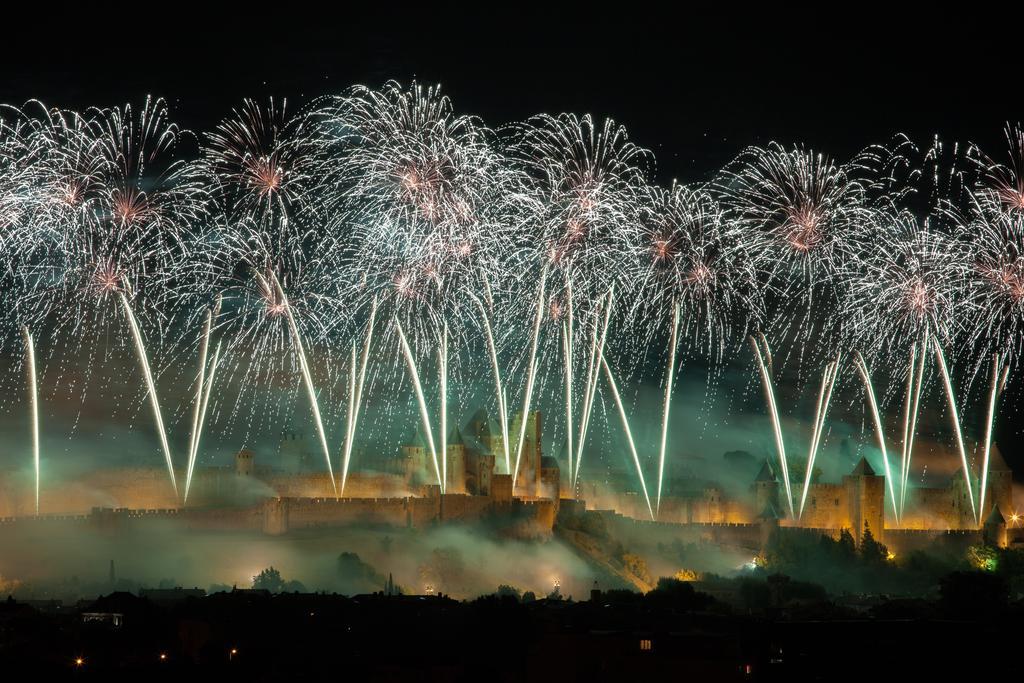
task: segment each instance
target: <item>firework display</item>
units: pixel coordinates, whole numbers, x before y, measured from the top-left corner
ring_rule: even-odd
[[[46,480],[40,461],[44,377],[76,376],[83,401],[111,353],[132,358],[141,402],[152,416],[171,487],[185,505],[205,433],[231,422],[280,424],[293,404],[308,412],[335,496],[344,496],[371,396],[415,397],[415,415],[438,487],[447,489],[449,426],[469,384],[484,377],[501,444],[499,470],[517,479],[529,415],[543,405],[553,415],[572,492],[585,475],[590,424],[601,415],[618,421],[648,514],[656,519],[666,485],[669,432],[681,372],[707,372],[739,358],[761,386],[790,518],[802,515],[832,405],[848,379],[881,452],[891,513],[897,524],[904,513],[919,415],[930,380],[941,390],[974,520],[983,515],[995,415],[1024,348],[1024,132],[1007,127],[1008,159],[970,147],[949,157],[937,143],[922,153],[907,141],[869,149],[844,164],[801,146],[751,146],[707,182],[656,186],[653,154],[634,143],[618,122],[576,115],[540,116],[498,130],[459,112],[438,88],[390,83],[377,90],[360,86],[295,111],[282,101],[244,102],[209,133],[180,131],[163,101],[75,113],[33,104],[0,110],[0,282],[2,347],[23,360],[18,379],[31,413],[36,512]],[[787,455],[777,390],[784,380],[817,396],[802,484]],[[647,452],[634,438],[627,385],[661,382],[657,444]],[[975,462],[965,444],[962,403],[977,400],[986,416]],[[167,411],[189,432],[185,452],[172,452]],[[171,377],[182,377],[188,390],[170,393]],[[383,408],[383,419],[400,420],[399,411]]]

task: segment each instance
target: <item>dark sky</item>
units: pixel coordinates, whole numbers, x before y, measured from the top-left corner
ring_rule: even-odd
[[[901,131],[924,144],[936,133],[945,139],[977,142],[994,155],[1003,155],[1003,122],[1022,119],[1022,10],[979,10],[976,16],[949,16],[933,10],[902,14],[889,5],[820,4],[804,12],[766,5],[754,12],[734,2],[670,12],[627,2],[602,10],[596,2],[578,9],[527,9],[512,3],[464,3],[461,8],[422,2],[411,9],[392,2],[325,10],[325,2],[226,3],[215,9],[180,3],[80,3],[66,7],[49,5],[6,22],[0,56],[0,102],[14,104],[36,97],[51,105],[77,108],[137,101],[149,93],[169,99],[178,122],[195,130],[211,127],[244,97],[286,97],[297,105],[356,83],[379,85],[389,79],[440,82],[459,108],[495,126],[541,112],[577,111],[612,116],[628,126],[636,142],[655,150],[661,181],[703,179],[750,143],[799,141],[841,158]],[[1019,441],[1018,417],[1008,417],[999,431]]]
[[[424,2],[409,8],[393,2],[326,10],[318,4],[280,1],[269,3],[225,3],[215,10],[185,3],[100,3],[104,8],[46,6],[42,14],[9,24],[4,33],[0,102],[18,103],[32,97],[63,106],[106,105],[155,93],[172,101],[178,121],[194,129],[211,126],[243,97],[285,96],[297,104],[358,82],[376,86],[388,79],[440,82],[460,110],[481,115],[492,126],[540,112],[577,111],[613,116],[627,125],[637,141],[657,152],[660,177],[701,178],[751,142],[802,141],[840,157],[901,131],[925,141],[933,134],[998,146],[1004,120],[1020,118],[1021,56],[1020,11],[1007,10],[975,17],[894,14],[892,8],[834,5],[803,12],[770,8],[753,11],[729,2],[671,13],[626,2],[609,9],[527,9],[515,4],[463,3],[461,10]]]

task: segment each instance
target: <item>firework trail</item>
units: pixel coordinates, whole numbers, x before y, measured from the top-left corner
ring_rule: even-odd
[[[1008,163],[998,163],[976,148],[972,150],[973,160],[983,175],[974,190],[973,197],[978,208],[985,214],[1019,216],[1024,214],[1024,129],[1020,124],[1012,125],[1008,123],[1004,129],[1008,151]]]
[[[448,323],[444,320],[438,352],[440,403],[440,440],[442,493],[446,490],[448,485],[447,466],[447,427],[448,375]]]
[[[819,392],[812,434],[798,514],[798,518],[802,516],[812,479],[814,466],[819,450],[826,419],[840,365],[840,359],[837,358],[825,367]]]
[[[799,519],[802,515],[813,474],[813,469],[820,447],[826,419],[840,366],[840,361],[838,357],[826,365],[822,375],[815,413],[812,424],[812,432],[799,507],[795,509],[792,486],[775,389],[772,379],[773,361],[771,350],[767,340],[762,334],[748,336],[755,356],[764,391],[775,438],[775,443],[787,499],[787,506],[791,519]]]
[[[579,434],[577,445],[576,461],[573,470],[577,480],[572,483],[575,491],[579,478],[583,451],[590,420],[598,383],[598,377],[604,356],[606,343],[614,297],[614,290],[610,290],[603,307],[604,315],[603,323],[598,332],[598,326],[594,325],[589,357],[589,365],[586,384],[584,390],[584,402],[582,408],[582,415],[579,425]]]
[[[793,505],[793,497],[788,465],[774,389],[771,377],[772,369],[772,360],[771,351],[765,338],[761,335],[757,337],[751,335],[749,339],[757,361],[774,433],[776,447],[786,493],[787,507],[791,519],[796,519],[796,514]]]
[[[376,317],[377,305],[375,300],[372,305],[367,325],[357,379],[355,360],[355,346],[353,342],[350,384],[349,386],[350,398],[347,425],[342,464],[342,475],[340,492],[343,496],[348,473],[354,441],[358,423],[370,354]]]
[[[1000,367],[1000,358],[993,354],[991,375],[983,449],[983,457],[978,497],[979,520],[984,518],[986,492],[987,488],[995,409],[997,399],[1008,379],[1010,366]]]
[[[511,472],[510,443],[508,437],[508,415],[505,389],[501,377],[501,369],[498,357],[498,352],[488,310],[478,297],[472,297],[480,311],[480,318],[491,363],[494,380],[497,410],[499,415],[499,422],[501,433],[501,443],[504,456],[505,472]]]
[[[907,382],[903,418],[903,433],[901,457],[900,504],[900,516],[904,514],[914,440],[916,432],[924,375],[925,361],[927,356],[928,340],[926,335],[922,342],[919,350],[917,346],[912,346],[910,350],[910,359],[907,372]]]
[[[168,282],[173,261],[179,255],[189,226],[203,216],[202,192],[184,164],[173,155],[179,132],[167,119],[165,103],[148,99],[141,108],[91,110],[84,118],[50,111],[36,124],[33,134],[40,138],[39,174],[34,223],[18,238],[24,249],[15,274],[21,317],[31,330],[46,330],[55,350],[83,351],[88,358],[87,372],[92,373],[98,343],[108,332],[110,316],[119,308],[128,326],[173,488],[177,490],[170,450],[156,392],[156,383],[139,318],[139,305],[154,326],[155,337],[163,339],[163,304],[168,304]]]
[[[616,405],[618,410],[636,469],[638,477],[649,513],[652,520],[656,518],[654,510],[651,503],[638,454],[623,404],[615,381],[606,358],[602,356],[600,361],[604,369]]]
[[[193,467],[193,454],[196,450],[195,446],[198,436],[198,428],[201,416],[202,400],[204,394],[210,331],[212,326],[213,312],[208,310],[200,343],[199,360],[199,372],[196,384],[197,385],[195,397],[188,455],[188,464],[186,474],[186,484],[183,499],[183,504],[187,502]]]
[[[680,326],[689,351],[720,363],[737,326],[745,328],[750,317],[757,316],[760,306],[756,292],[755,260],[750,257],[749,239],[731,222],[708,192],[675,185],[668,191],[654,189],[642,215],[637,280],[641,283],[629,327],[641,332],[645,346],[650,346],[667,325],[669,331],[664,378],[664,397],[658,458],[658,478],[655,509],[659,509],[663,486],[670,408],[680,342]]]
[[[669,346],[669,353],[662,416],[661,434],[658,461],[658,472],[656,502],[656,511],[660,511],[660,505],[663,487],[665,456],[666,452],[669,417],[676,360],[676,354],[678,342],[679,316],[679,309],[677,305],[673,311],[673,316]]]
[[[975,496],[971,482],[971,475],[963,439],[961,425],[953,387],[946,361],[942,349],[937,340],[933,338],[934,349],[944,386],[958,450],[960,455],[965,484],[975,523],[979,522],[977,507],[974,500]]]
[[[895,521],[899,525],[900,513],[886,446],[884,428],[869,368],[862,354],[858,353],[855,359],[855,365],[862,379],[868,398],[876,434],[883,461],[883,464]]]
[[[626,290],[630,285],[631,266],[639,237],[639,212],[647,191],[646,179],[651,153],[631,142],[624,127],[610,119],[595,121],[591,116],[564,115],[535,117],[513,130],[512,156],[521,162],[535,182],[539,205],[534,246],[548,271],[549,317],[556,326],[555,334],[546,335],[550,351],[542,355],[561,359],[562,370],[551,375],[564,377],[566,446],[574,443],[575,452],[566,451],[573,490],[579,480],[582,455],[606,343],[616,288]],[[578,372],[573,363],[581,363],[585,378],[579,410],[574,410],[572,398]],[[589,348],[589,354],[576,354],[577,347]],[[575,437],[567,436],[575,429]]]
[[[978,350],[975,372],[981,374],[985,359],[991,359],[978,502],[979,521],[987,516],[986,503],[990,456],[997,401],[1020,357],[1024,332],[1024,213],[1009,203],[1003,212],[992,211],[991,192],[982,187],[971,216],[959,226],[969,237],[970,296],[971,322],[966,333],[967,347]],[[1007,192],[1005,182],[1018,177],[1016,165],[1013,172],[1002,170],[1003,193]],[[990,167],[990,173],[996,173],[995,167]]]
[[[23,327],[23,331],[27,371],[28,388],[30,403],[30,413],[32,428],[33,456],[33,466],[35,478],[35,514],[40,515],[40,481],[41,475],[40,462],[38,390],[34,343],[28,327]]]
[[[515,464],[510,473],[513,479],[513,488],[518,475],[522,451],[525,440],[525,434],[533,396],[534,384],[537,371],[537,361],[536,357],[541,327],[544,311],[542,304],[545,299],[545,290],[547,273],[546,269],[542,274],[539,286],[538,303],[531,343],[523,405],[522,418],[520,422],[520,430],[516,442],[516,449]]]
[[[860,160],[841,165],[822,154],[797,146],[789,149],[775,142],[765,147],[749,147],[721,172],[712,185],[729,221],[738,225],[758,275],[753,279],[763,284],[763,305],[752,308],[765,311],[759,322],[789,344],[780,364],[783,373],[795,352],[797,394],[810,374],[805,369],[826,365],[821,391],[831,393],[831,360],[840,349],[832,342],[841,336],[845,320],[836,314],[844,295],[843,267],[851,258],[851,242],[867,215],[865,186],[860,177]],[[755,338],[752,342],[773,426],[791,518],[795,513],[771,367],[770,352],[762,335],[760,348]],[[816,454],[821,410],[814,416],[811,449]],[[827,410],[822,393],[821,405]]]
[[[438,461],[438,456],[430,423],[429,414],[414,357],[401,323],[396,320],[395,325],[407,365],[408,371],[413,382],[417,400],[419,405],[420,415],[427,440],[439,486],[444,492],[445,482]]]
[[[207,310],[207,316],[200,342],[199,363],[199,373],[197,378],[193,412],[192,429],[190,435],[189,454],[186,472],[186,484],[182,503],[184,505],[187,501],[205,422],[210,396],[214,382],[216,369],[219,363],[221,345],[219,341],[216,346],[213,359],[209,366],[209,375],[207,376],[209,342],[212,330],[213,320],[219,316],[220,310],[219,298],[213,308]]]
[[[316,203],[325,201],[331,194],[317,178],[323,171],[316,135],[311,131],[316,122],[315,116],[304,112],[290,114],[287,101],[276,102],[272,97],[265,105],[247,99],[207,136],[201,168],[212,181],[223,212],[230,222],[246,219],[261,223],[303,216]]]
[[[448,405],[458,387],[459,364],[471,341],[468,334],[474,327],[483,326],[492,363],[503,433],[507,433],[507,403],[498,368],[505,333],[495,331],[495,325],[505,325],[506,311],[495,317],[477,294],[489,290],[492,276],[505,274],[507,261],[517,258],[517,244],[529,203],[521,175],[497,153],[490,131],[473,118],[455,114],[448,99],[436,89],[390,83],[378,90],[359,87],[332,103],[324,115],[326,130],[347,132],[336,144],[344,151],[334,177],[346,189],[342,200],[353,217],[351,261],[359,275],[350,295],[362,311],[377,301],[383,315],[394,322],[382,333],[399,336],[399,345],[414,383],[424,428],[430,424],[419,367],[433,356],[437,362],[441,435],[427,439],[434,444],[441,443],[440,483],[445,486]],[[384,377],[385,385],[395,383],[397,377]],[[479,310],[482,317],[467,314],[469,310]],[[503,447],[510,454],[507,438]],[[380,348],[390,346],[386,338]]]
[[[178,418],[187,427],[184,503],[189,494],[205,428],[262,430],[283,421],[298,393],[306,393],[331,482],[335,482],[328,425],[345,412],[339,463],[342,496],[369,393],[399,395],[411,380],[418,411],[442,491],[448,486],[448,432],[484,362],[489,365],[505,472],[519,473],[528,412],[554,404],[562,412],[567,476],[576,491],[603,370],[652,516],[660,510],[672,451],[668,429],[678,377],[693,364],[710,366],[724,363],[752,329],[771,329],[783,346],[775,363],[764,336],[751,337],[793,518],[802,513],[844,352],[851,351],[863,384],[897,522],[904,514],[918,420],[930,375],[939,376],[976,521],[985,514],[994,426],[1000,400],[1024,344],[1024,133],[1007,125],[1008,159],[999,163],[975,148],[935,141],[922,153],[904,137],[868,149],[845,164],[804,148],[772,144],[746,150],[707,186],[655,188],[648,183],[653,157],[613,121],[569,114],[539,116],[498,131],[457,112],[437,88],[389,83],[378,89],[357,87],[293,113],[283,101],[245,101],[199,141],[199,158],[188,157],[192,137],[172,123],[162,100],[76,113],[34,103],[0,110],[0,302],[6,311],[3,342],[21,330],[31,395],[37,512],[40,488],[38,403],[44,386],[60,385],[74,358],[83,360],[82,400],[118,350],[132,353],[141,373],[140,407],[149,402],[171,483],[178,490],[169,434]],[[795,505],[773,376],[785,376],[794,356],[797,391],[822,368],[799,509]],[[655,491],[648,495],[641,457],[619,389],[653,375],[662,382]],[[985,416],[976,494],[956,397],[971,401],[975,381]],[[884,430],[889,406],[898,414],[899,468],[891,463]],[[510,406],[523,407],[518,433],[509,434]],[[175,380],[189,385],[170,413]],[[385,401],[385,419],[400,419],[396,401]]]
[[[201,282],[191,295],[195,300],[220,301],[214,323],[224,341],[225,383],[238,389],[229,417],[236,418],[243,406],[251,407],[246,432],[279,424],[287,406],[268,388],[284,383],[292,400],[301,386],[309,401],[313,423],[333,490],[338,493],[321,402],[331,398],[318,393],[314,371],[330,372],[329,356],[313,367],[314,346],[327,342],[330,330],[343,337],[351,322],[351,311],[343,294],[348,286],[343,265],[345,239],[323,209],[339,195],[323,170],[322,147],[316,133],[317,111],[288,112],[287,102],[270,99],[265,105],[247,100],[206,137],[199,169],[212,187],[219,218],[199,237],[194,258],[180,279]]]
[[[338,495],[337,485],[334,477],[327,437],[321,413],[320,406],[310,369],[301,335],[295,320],[295,315],[282,286],[275,273],[271,272],[273,280],[273,287],[277,293],[291,332],[294,346],[299,362],[302,375],[312,409],[316,428],[323,452],[333,490],[336,496]],[[263,282],[263,286],[269,286],[270,283]]]
[[[816,354],[834,355],[827,342],[834,333],[832,325],[840,321],[832,314],[837,301],[841,300],[843,280],[837,276],[850,255],[850,241],[865,219],[865,187],[860,178],[859,161],[841,165],[819,153],[799,147],[788,149],[774,143],[764,148],[750,147],[723,170],[714,186],[728,217],[738,222],[758,255],[757,265],[770,289],[768,321],[782,338],[792,336],[800,359],[817,366]],[[813,345],[819,340],[826,340],[820,350]]]
[[[572,379],[573,357],[571,340],[573,332],[572,316],[562,324],[564,368],[565,376],[564,382],[565,386],[565,404],[566,424],[571,426],[573,419],[573,384]],[[575,498],[576,493],[573,483],[575,479],[573,471],[573,447],[572,432],[571,428],[566,430],[566,451],[568,458],[568,479],[571,486],[571,497]]]
[[[850,292],[844,316],[851,320],[853,344],[883,359],[908,358],[904,418],[904,432],[900,499],[904,501],[908,479],[925,366],[932,351],[939,368],[961,464],[970,493],[970,473],[963,442],[955,395],[942,348],[953,343],[956,330],[963,324],[969,289],[969,275],[964,245],[938,229],[928,220],[922,223],[906,211],[894,213],[878,212],[862,238],[863,242],[848,277]]]
[[[173,461],[170,449],[159,400],[144,340],[136,318],[128,299],[123,291],[119,291],[118,294],[124,313],[129,325],[153,412],[154,417],[172,486],[177,498],[178,490]]]
[[[197,426],[195,439],[192,445],[189,459],[190,469],[187,475],[185,500],[187,498],[188,488],[191,482],[191,473],[194,469],[195,464],[198,453],[209,404],[211,391],[214,384],[216,370],[220,359],[220,354],[221,344],[218,342],[214,352],[214,356],[210,366],[209,376],[206,380],[205,390],[202,395],[202,403],[199,414],[199,421]]]

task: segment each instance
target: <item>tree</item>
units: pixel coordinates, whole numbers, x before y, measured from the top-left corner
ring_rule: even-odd
[[[500,584],[495,594],[497,597],[502,599],[509,598],[513,599],[517,602],[521,601],[521,592],[516,588],[512,586],[504,584]]]
[[[658,581],[656,587],[645,595],[645,600],[652,603],[684,611],[705,608],[713,600],[706,594],[697,592],[691,583],[673,578],[661,577]]]
[[[341,552],[337,560],[337,572],[341,585],[341,591],[347,593],[356,593],[377,590],[386,582],[386,578],[380,574],[370,565],[362,561],[358,554],[350,552]]]
[[[257,575],[253,577],[253,589],[267,590],[272,593],[291,592],[305,592],[305,587],[300,581],[285,581],[278,570],[272,566],[263,570]]]
[[[860,550],[861,557],[866,565],[878,565],[883,564],[887,561],[889,553],[887,547],[875,540],[867,522],[865,521]]]
[[[840,558],[847,560],[852,560],[857,554],[855,539],[849,529],[843,528],[840,533],[840,536],[837,542],[837,551]]]
[[[285,583],[281,576],[280,572],[272,566],[263,570],[257,575],[253,577],[253,589],[266,590],[273,593],[279,593],[284,587]]]

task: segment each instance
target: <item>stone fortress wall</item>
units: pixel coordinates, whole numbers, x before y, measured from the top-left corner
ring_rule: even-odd
[[[657,522],[651,522],[645,499],[636,493],[616,491],[589,482],[572,494],[561,480],[557,461],[541,453],[540,413],[528,416],[518,477],[497,473],[504,458],[500,433],[482,410],[462,430],[455,428],[447,439],[448,465],[447,492],[441,494],[431,456],[420,438],[402,447],[396,468],[388,472],[352,472],[340,497],[326,472],[272,469],[260,466],[251,450],[238,451],[233,467],[197,468],[187,506],[180,506],[162,467],[94,471],[79,479],[51,485],[44,491],[45,517],[35,518],[31,488],[12,478],[0,477],[0,526],[13,523],[62,524],[89,523],[104,528],[166,517],[191,529],[217,531],[249,531],[278,535],[295,530],[357,525],[423,528],[433,524],[490,522],[524,535],[550,534],[560,513],[584,514],[586,504],[603,514],[662,533],[746,549],[763,543],[766,526],[836,536],[846,528],[858,539],[866,527],[884,542],[911,548],[926,539],[959,534],[969,539],[983,532],[974,522],[962,477],[953,477],[946,487],[912,489],[902,521],[897,527],[887,507],[886,482],[863,458],[840,483],[813,482],[804,498],[801,482],[792,490],[795,501],[805,498],[804,513],[794,520],[785,501],[780,481],[767,460],[744,497],[730,496],[713,482],[685,495],[663,497]],[[1002,538],[1016,538],[1013,526],[1012,474],[994,447],[983,522],[1003,526]],[[513,433],[518,433],[521,417],[516,415]]]

